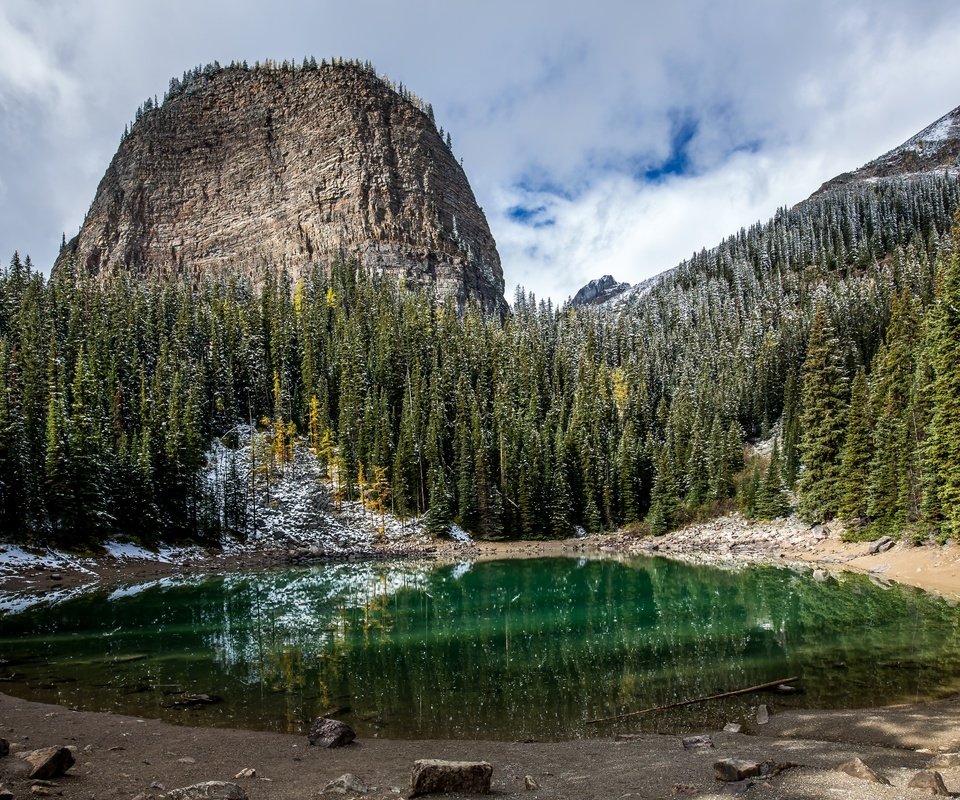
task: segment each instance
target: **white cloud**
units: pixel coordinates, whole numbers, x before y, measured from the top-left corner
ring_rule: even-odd
[[[491,0],[485,3],[300,0],[131,3],[127,0],[4,0],[0,15],[0,172],[9,191],[0,197],[0,260],[16,248],[49,265],[63,231],[76,231],[124,127],[141,99],[164,91],[169,78],[200,62],[341,55],[367,59],[433,103],[440,123],[449,130],[499,244],[508,288],[519,283],[560,300],[603,271],[634,282],[811,193],[823,180],[881,154],[960,102],[955,77],[960,71],[960,6],[953,0],[852,0],[839,6],[831,0],[638,2],[599,0],[587,5],[571,0]],[[677,120],[697,124],[688,148],[689,174],[649,185],[635,177],[668,157]],[[513,206],[548,204],[556,224],[539,229],[518,224],[508,213]],[[546,196],[528,190],[537,181],[557,191]]]
[[[68,108],[76,89],[75,82],[56,63],[51,54],[44,45],[29,29],[22,26],[18,17],[13,12],[22,6],[15,4],[0,9],[0,105],[9,108],[14,102],[34,101],[44,106],[64,110]]]

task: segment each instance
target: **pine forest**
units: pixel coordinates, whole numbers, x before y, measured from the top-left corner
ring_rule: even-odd
[[[273,481],[303,453],[316,460],[334,496],[371,502],[403,519],[422,516],[437,535],[456,524],[481,538],[553,538],[630,526],[654,534],[736,509],[755,519],[773,518],[794,510],[808,522],[842,519],[849,537],[945,538],[960,533],[960,255],[949,234],[960,200],[958,178],[940,174],[857,183],[818,195],[697,254],[614,308],[555,307],[518,289],[511,310],[502,316],[401,286],[348,263],[320,265],[303,281],[275,277],[167,283],[130,276],[98,279],[67,263],[47,278],[16,254],[0,278],[0,527],[19,542],[85,550],[119,534],[150,544],[250,536]]]

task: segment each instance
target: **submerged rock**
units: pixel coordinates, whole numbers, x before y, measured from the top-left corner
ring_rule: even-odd
[[[324,717],[317,717],[312,722],[308,736],[311,745],[315,745],[327,748],[334,748],[348,745],[355,740],[356,734],[350,726],[340,721]]]
[[[493,768],[488,762],[449,761],[429,759],[415,761],[411,776],[411,790],[409,798],[434,793],[460,792],[471,794],[489,794],[490,790]]]

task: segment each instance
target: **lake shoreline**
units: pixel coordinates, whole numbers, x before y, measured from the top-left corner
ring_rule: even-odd
[[[841,540],[842,527],[836,523],[812,526],[793,518],[758,523],[733,514],[683,528],[658,537],[641,536],[626,530],[563,540],[463,541],[436,538],[426,541],[418,529],[409,536],[379,542],[374,536],[352,552],[329,553],[312,548],[276,546],[241,552],[194,548],[184,557],[165,560],[157,558],[115,558],[108,555],[50,566],[40,563],[24,565],[22,569],[0,569],[0,592],[23,594],[46,593],[62,589],[103,588],[175,576],[233,572],[296,564],[403,558],[463,561],[554,556],[609,557],[656,556],[732,568],[755,564],[822,570],[828,573],[851,571],[867,574],[879,584],[891,581],[916,587],[952,600],[960,600],[960,546],[956,543],[915,545],[908,542],[895,542],[877,553],[873,542],[848,543]]]
[[[31,792],[24,762],[15,753],[55,745],[75,747],[76,765],[49,790],[69,798],[158,797],[165,791],[210,780],[235,781],[253,798],[280,800],[318,796],[324,785],[350,772],[373,789],[363,796],[374,798],[406,796],[415,759],[486,760],[493,766],[493,791],[501,797],[656,798],[682,796],[716,797],[725,786],[714,778],[713,764],[719,759],[736,758],[790,766],[778,774],[758,781],[762,796],[786,799],[839,794],[854,798],[904,798],[904,785],[939,754],[960,751],[960,733],[955,724],[960,707],[960,697],[927,703],[845,711],[778,712],[773,705],[770,723],[747,734],[718,731],[697,731],[710,736],[713,746],[704,752],[685,751],[679,735],[631,734],[617,741],[613,734],[630,732],[626,724],[600,738],[554,742],[361,739],[349,747],[332,750],[309,746],[306,736],[171,724],[157,720],[100,712],[81,712],[0,694],[3,736],[11,742],[11,755],[0,759],[0,782],[20,798]],[[857,756],[894,784],[884,787],[835,771],[837,765]],[[960,764],[936,767],[952,791],[960,790]],[[236,777],[244,769],[255,769],[256,777]],[[528,775],[537,788],[525,788]]]

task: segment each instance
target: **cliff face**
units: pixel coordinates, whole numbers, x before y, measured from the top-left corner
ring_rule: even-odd
[[[473,297],[488,309],[503,308],[503,276],[495,243],[465,175],[428,116],[370,72],[359,67],[340,65],[298,70],[228,68],[202,76],[141,117],[123,141],[100,184],[82,228],[57,261],[75,253],[78,268],[103,275],[124,271],[163,276],[240,273],[260,281],[266,269],[285,269],[295,278],[317,265],[354,258],[364,267],[463,301]]]

